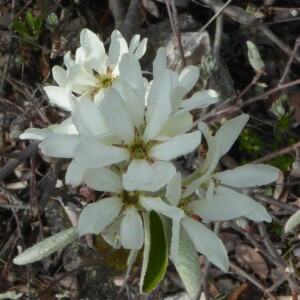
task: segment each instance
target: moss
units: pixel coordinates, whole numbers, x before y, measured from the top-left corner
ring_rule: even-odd
[[[101,235],[98,235],[96,239],[95,248],[97,252],[100,256],[104,258],[104,264],[105,262],[108,266],[113,268],[119,271],[126,271],[127,269],[127,259],[130,252],[131,251],[123,248],[117,249],[112,248],[103,238]],[[140,250],[136,260],[135,265],[137,265],[141,263],[142,259],[142,251]]]

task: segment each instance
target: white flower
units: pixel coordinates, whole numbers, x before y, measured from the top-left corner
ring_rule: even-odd
[[[192,217],[193,211],[190,209],[189,204],[190,200],[182,198],[181,189],[181,173],[176,173],[172,180],[168,183],[166,197],[169,203],[176,207],[180,208],[185,212],[185,216],[178,222],[173,219],[172,236],[170,254],[172,259],[177,263],[180,264],[180,262],[177,255],[179,242],[180,230],[184,230],[194,244],[196,250],[206,256],[208,260],[226,272],[229,266],[229,262],[226,250],[221,240],[211,231],[208,228]]]
[[[137,161],[146,161],[150,165],[156,161],[169,161],[180,156],[188,153],[195,149],[200,143],[201,137],[200,131],[195,131],[191,133],[185,133],[186,128],[181,128],[179,123],[175,136],[169,135],[166,129],[161,135],[161,129],[168,123],[170,115],[172,111],[170,100],[172,88],[171,84],[173,75],[171,71],[166,71],[160,76],[158,81],[153,83],[150,89],[148,99],[150,99],[146,108],[144,100],[145,98],[140,75],[140,80],[136,80],[132,77],[132,82],[136,82],[140,81],[139,87],[133,89],[130,85],[125,83],[126,89],[123,85],[122,95],[114,88],[109,88],[104,91],[104,98],[99,106],[100,113],[106,125],[112,134],[120,140],[111,145],[100,139],[83,139],[76,149],[75,158],[83,165],[89,168],[98,167],[103,167],[112,163],[118,163],[126,160],[128,167],[124,180],[133,184],[143,175],[145,171]],[[127,61],[131,61],[132,57],[128,54],[123,56],[121,60]]]
[[[186,99],[183,102],[182,99],[193,89],[199,78],[200,72],[198,67],[192,65],[188,65],[178,74],[172,71],[172,87],[171,96],[172,114],[176,114],[181,113],[184,111],[190,111],[194,109],[203,108],[216,103],[218,100],[217,93],[213,90],[206,90],[195,92],[191,97]],[[167,69],[167,63],[166,48],[161,48],[157,51],[157,55],[153,63],[153,73],[154,83]]]
[[[29,128],[25,130],[25,132],[21,134],[19,138],[22,139],[42,140],[49,135],[54,133],[59,134],[78,134],[78,132],[75,126],[72,122],[72,118],[67,118],[59,124],[55,124],[51,125],[46,128]]]
[[[104,89],[115,84],[120,74],[119,65],[121,56],[125,53],[132,53],[138,60],[142,57],[146,50],[147,39],[143,39],[140,43],[140,36],[136,35],[132,38],[129,47],[119,31],[114,30],[111,36],[111,43],[109,49],[108,56],[105,52],[104,45],[97,35],[88,29],[83,29],[80,34],[80,47],[76,50],[75,59],[73,60],[69,51],[64,57],[64,61],[67,69],[66,70],[59,66],[55,66],[52,70],[54,79],[58,84],[58,86],[48,86],[44,87],[49,99],[50,103],[58,106],[68,111],[72,110],[70,99],[70,93],[80,98],[83,96],[88,97],[97,102],[102,100],[102,93]]]
[[[164,162],[156,162],[151,173],[144,176],[152,176],[152,184],[144,184],[143,179],[135,189],[131,189],[121,177],[112,171],[104,168],[94,169],[88,170],[84,176],[84,182],[90,187],[96,190],[109,192],[113,194],[112,196],[98,201],[85,207],[80,216],[78,224],[78,231],[79,235],[89,234],[99,234],[110,229],[110,225],[117,221],[119,228],[120,241],[123,247],[127,249],[139,249],[143,246],[144,240],[144,232],[141,214],[145,211],[155,210],[157,212],[175,220],[178,222],[184,215],[181,209],[169,205],[164,202],[158,197],[147,196],[146,191],[152,192],[156,191],[165,185],[171,179],[175,172],[175,168]]]
[[[204,164],[197,173],[197,177],[192,183],[188,185],[182,197],[190,197],[196,190],[199,199],[191,203],[190,206],[194,213],[206,220],[214,221],[217,220],[228,220],[244,216],[255,221],[266,221],[270,222],[271,218],[264,207],[245,194],[239,193],[233,189],[240,188],[253,187],[268,184],[275,181],[279,175],[279,169],[266,165],[253,165],[249,164],[219,173],[213,173],[221,156],[228,152],[245,125],[248,119],[248,115],[242,115],[227,122],[219,129],[214,137],[210,135],[208,128],[203,122],[199,127],[206,138],[209,149]]]

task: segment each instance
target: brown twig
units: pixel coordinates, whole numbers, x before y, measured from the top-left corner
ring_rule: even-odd
[[[248,92],[251,87],[257,83],[262,74],[263,73],[257,73],[250,83],[246,86],[246,87],[237,97],[238,102],[240,100],[241,100],[242,97]]]
[[[48,201],[53,194],[54,189],[61,169],[63,165],[66,161],[66,159],[65,159],[59,158],[61,159],[56,159],[52,165],[47,175],[44,176],[43,180],[44,181],[39,183],[43,183],[46,182],[43,192],[42,196],[40,198],[39,204],[39,208],[43,211]]]
[[[115,28],[118,29],[122,26],[125,20],[126,16],[126,1],[122,0],[109,0],[109,8],[113,15],[115,23]]]
[[[223,14],[221,14],[217,17],[216,22],[216,27],[214,39],[213,51],[213,55],[216,61],[216,67],[217,69],[219,65],[220,55],[220,49],[222,37],[223,31]]]
[[[254,193],[253,198],[258,201],[261,201],[265,203],[279,207],[293,213],[297,212],[300,209],[295,206],[283,202],[275,199],[269,196],[264,195],[259,193]]]
[[[273,294],[269,292],[265,286],[255,278],[252,276],[247,272],[246,272],[238,266],[232,262],[230,262],[229,265],[232,270],[241,276],[245,278],[259,288],[264,293],[268,295],[268,297],[274,300],[276,300],[276,298]]]
[[[19,153],[17,154],[17,158],[14,158],[8,161],[0,170],[0,181],[2,181],[15,170],[15,168],[21,164],[24,161],[30,158],[37,151],[38,145],[40,141],[35,141],[32,143],[25,149]]]
[[[300,84],[300,79],[296,80],[271,89],[262,94],[249,99],[243,102],[239,101],[236,105],[228,107],[228,108],[221,110],[218,111],[218,106],[209,113],[201,117],[193,123],[193,127],[197,126],[198,122],[204,121],[212,117],[214,117],[214,121],[220,120],[224,115],[228,114],[232,114],[241,109],[242,107],[253,104],[258,101],[265,100],[270,95],[283,89],[286,89],[294,86]]]
[[[292,145],[274,152],[268,154],[251,162],[252,164],[256,164],[261,163],[274,158],[291,152],[296,151],[297,148],[300,148],[300,142],[298,142]]]
[[[235,6],[227,6],[224,10],[224,14],[229,17],[233,20],[241,24],[248,26],[252,26],[257,28],[269,39],[283,51],[289,55],[292,55],[292,50],[279,39],[267,26],[257,20],[255,16],[249,14],[243,9],[239,7]],[[199,0],[204,3],[215,11],[219,10],[223,7],[224,3],[219,0]],[[299,63],[300,59],[299,56],[295,56],[295,58]],[[194,0],[193,2],[200,4],[199,2]]]
[[[174,2],[174,0],[166,0],[166,5],[173,33],[176,37],[177,38],[178,46],[182,61],[182,68],[183,68],[187,65],[184,53],[182,42],[181,35],[179,31],[178,20],[176,6]]]
[[[282,76],[278,83],[278,86],[281,86],[284,82],[290,70],[291,65],[294,59],[298,49],[299,49],[300,43],[300,38],[299,36],[296,40],[294,48],[292,53],[289,59]]]
[[[200,32],[205,30],[216,18],[218,18],[225,8],[229,5],[232,0],[228,0],[222,7],[215,6],[213,7],[215,14],[201,29]],[[197,1],[196,3],[198,3]]]
[[[130,4],[129,5],[124,23],[122,27],[122,32],[125,39],[129,42],[133,35],[138,33],[139,19],[139,0],[130,0]]]
[[[137,268],[132,273],[130,277],[127,277],[127,271],[126,274],[124,284],[122,286],[114,300],[119,300],[124,299],[124,295],[126,290],[126,286],[131,285],[133,282],[137,277],[140,272],[141,267]],[[130,272],[130,270],[128,274],[129,276]]]
[[[274,258],[274,259],[273,263],[284,271],[286,270],[287,266],[287,265],[277,251],[268,234],[264,223],[262,222],[257,222],[260,233],[262,237],[262,240],[270,253]],[[292,276],[291,274],[288,274],[286,278],[289,284],[291,290],[293,294],[298,292],[299,290],[299,286]]]
[[[121,0],[109,0],[109,8],[113,15],[115,22],[115,28],[120,30],[124,38],[129,42],[132,35],[138,32],[139,18],[139,0],[131,0],[127,8],[127,1]]]

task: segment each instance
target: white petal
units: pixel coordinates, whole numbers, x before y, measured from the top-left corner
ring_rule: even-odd
[[[189,153],[195,149],[199,145],[201,141],[201,135],[200,131],[194,131],[194,132],[186,134],[176,136],[172,138],[167,141],[152,147],[149,153],[150,156],[156,159],[161,160],[171,160],[185,154]]]
[[[218,102],[218,98],[217,93],[213,90],[206,90],[194,93],[192,97],[183,101],[180,107],[184,109],[189,111],[200,108],[205,108],[209,106]]]
[[[141,98],[144,99],[145,95],[144,81],[143,78],[140,65],[139,62],[136,57],[132,54],[127,53],[122,55],[119,65],[120,79],[125,81],[130,84],[132,88],[136,90]]]
[[[126,49],[127,45],[126,41],[123,39],[121,34],[118,30],[114,30],[111,35],[111,41],[109,49],[108,61],[108,65],[112,68],[117,65],[118,62],[123,52],[123,50],[121,54],[121,48],[124,49]]]
[[[190,196],[193,193],[204,183],[206,183],[211,180],[211,175],[212,173],[215,169],[219,160],[220,156],[221,148],[214,138],[213,138],[204,131],[202,131],[206,138],[207,143],[209,148],[203,167],[201,167],[201,172],[203,175],[199,178],[195,180],[190,184],[188,185],[186,190],[184,191],[183,196],[184,197]]]
[[[172,111],[171,115],[173,115],[179,113],[178,111],[184,101],[187,101],[185,100],[183,101],[184,96],[185,98],[186,93],[186,89],[181,86],[177,86],[178,82],[177,81],[173,86],[171,100]],[[180,111],[182,112],[183,110],[181,109]],[[178,79],[176,80],[178,81]]]
[[[160,47],[157,52],[156,57],[153,62],[153,78],[156,79],[167,69],[167,63],[166,48],[164,47]]]
[[[67,86],[67,71],[61,67],[57,65],[52,68],[52,72],[54,80],[58,83],[59,86],[63,88]]]
[[[120,139],[125,141],[128,144],[132,142],[134,138],[134,126],[131,119],[130,115],[127,110],[121,97],[117,90],[113,88],[109,88],[105,90],[105,97],[100,104],[100,110],[105,122],[115,135],[117,135]]]
[[[75,64],[75,62],[71,55],[71,53],[69,50],[64,56],[64,63],[67,68],[68,69]]]
[[[90,204],[85,207],[81,213],[79,218],[78,225],[78,232],[80,236],[87,234],[97,234],[101,233],[104,229],[114,221],[119,214],[121,210],[123,205],[121,201],[118,197],[111,197],[100,200],[95,203]]]
[[[171,258],[175,264],[180,264],[180,262],[178,256],[179,243],[180,229],[180,222],[173,220],[172,225],[172,235],[171,239],[170,256]]]
[[[75,152],[75,156],[78,161],[85,166],[89,168],[97,168],[107,166],[111,164],[120,162],[128,158],[128,153],[125,149],[107,145],[101,143],[94,140],[83,140],[76,148]]]
[[[69,68],[68,77],[69,82],[71,82],[72,86],[72,91],[73,91],[80,94],[85,92],[89,89],[96,87],[99,82],[98,81],[96,77],[92,74],[92,70],[88,70],[86,64],[81,64],[79,65],[77,64]]]
[[[223,155],[227,153],[235,142],[249,119],[249,115],[243,114],[231,120],[230,120],[223,124],[217,132],[215,136],[215,138],[221,145],[222,150],[221,155]]]
[[[83,182],[83,178],[84,174],[87,169],[81,165],[74,159],[73,159],[69,165],[65,176],[65,180],[66,184],[70,184],[76,186],[78,186],[82,184]]]
[[[210,179],[209,181],[207,190],[205,196],[207,201],[212,201],[213,195],[214,197],[215,188],[215,184],[214,180]]]
[[[147,47],[147,43],[148,39],[146,38],[144,38],[140,43],[137,48],[135,52],[134,53],[134,54],[137,58],[138,59],[142,58],[146,51]]]
[[[203,199],[194,201],[189,204],[189,208],[192,212],[196,214],[205,220],[210,221],[220,221],[231,220],[245,215],[248,213],[250,213],[253,208],[252,204],[249,200],[242,197],[236,198],[238,197],[231,198],[230,195],[216,195],[209,200]]]
[[[137,48],[140,42],[140,35],[136,34],[132,37],[132,38],[130,42],[128,52],[132,54],[134,53],[134,52]]]
[[[209,130],[206,124],[202,123],[201,122],[198,126],[198,127],[201,131],[205,137],[208,147],[208,151],[204,164],[202,168],[205,172],[206,169],[209,175],[209,177],[213,170],[214,171],[221,156],[221,149],[222,151],[221,145],[209,132]]]
[[[259,203],[255,202],[255,206],[257,207],[253,207],[253,210],[249,213],[245,215],[247,218],[252,220],[256,222],[263,222],[261,221],[271,222],[272,220],[272,218],[267,211],[264,206],[263,206]]]
[[[269,221],[270,217],[266,212],[265,208],[251,198],[243,194],[237,192],[228,188],[219,186],[215,190],[215,194],[210,201],[206,200],[208,199],[192,202],[189,206],[194,212],[202,218],[213,221],[220,220],[229,220],[244,216],[246,216],[252,219],[252,214],[256,214],[258,219],[262,221],[262,220]]]
[[[176,170],[172,163],[159,161],[152,164],[151,167],[153,174],[153,180],[147,184],[144,185],[139,187],[138,189],[142,191],[149,191],[153,192],[158,190],[167,184],[175,174]],[[141,172],[140,176],[145,176]]]
[[[120,94],[123,100],[127,110],[135,127],[139,128],[140,126],[144,121],[144,117],[145,101],[144,97],[141,97],[136,89],[133,88],[131,84],[126,81],[122,80],[119,80],[114,86],[114,87]]]
[[[73,101],[73,105],[74,107],[73,112],[72,119],[78,130],[82,136],[96,136],[101,134],[107,131],[107,129],[100,113],[97,105],[86,97],[83,97],[78,104],[77,100]]]
[[[117,218],[112,224],[106,227],[106,228],[101,234],[105,241],[115,249],[117,249],[121,248],[120,234],[121,218]]]
[[[156,137],[156,136],[163,127],[172,111],[170,102],[172,89],[172,74],[170,71],[166,70],[159,78],[152,83],[149,93],[147,101],[147,108],[146,117],[147,125],[144,134],[144,139],[148,141]]]
[[[200,73],[199,68],[191,65],[187,66],[181,71],[181,72],[179,76],[179,85],[185,88],[187,93],[192,89],[198,80]]]
[[[84,182],[91,188],[98,191],[117,193],[121,192],[123,188],[121,177],[115,173],[108,169],[104,168],[98,168],[94,169],[88,169],[85,174],[84,177]]]
[[[51,157],[64,158],[73,158],[75,149],[78,144],[81,138],[77,135],[57,134],[50,134],[52,135],[48,135],[40,144],[40,147],[43,154]]]
[[[126,209],[125,214],[121,222],[120,234],[122,246],[126,249],[139,249],[143,246],[144,240],[144,234],[142,220],[140,216],[135,207],[131,206]]]
[[[70,98],[70,92],[66,89],[61,87],[55,86],[46,86],[42,89],[44,89],[49,99],[49,101],[50,103],[68,111],[71,111]]]
[[[87,29],[83,29],[80,34],[80,40],[81,46],[84,50],[85,55],[84,60],[88,62],[93,68],[95,70],[99,73],[102,74],[106,72],[106,61],[107,59],[104,47],[102,43],[97,35],[91,31]],[[77,56],[76,54],[76,58],[77,60]]]
[[[158,197],[150,197],[140,196],[139,202],[141,206],[143,206],[146,210],[150,211],[153,210],[166,216],[178,222],[185,216],[184,211],[179,208],[169,205],[164,202]]]
[[[127,170],[123,175],[123,184],[125,189],[129,191],[138,190],[145,185],[149,184],[149,183],[153,182],[154,178],[154,174],[153,170],[150,165],[146,160],[133,160],[130,164]]]
[[[223,184],[233,187],[253,187],[268,184],[277,180],[279,176],[279,169],[271,166],[260,164],[256,165],[248,164],[247,165],[241,166],[234,169],[221,172],[213,175],[213,177],[219,181]]]
[[[126,190],[133,191],[133,190],[148,191],[156,191],[167,184],[172,178],[176,171],[175,167],[171,163],[165,162],[156,162],[152,164],[149,163],[145,160],[133,160],[129,166],[127,172],[123,174],[123,184]]]
[[[229,262],[226,250],[221,240],[217,237],[215,233],[206,228],[203,224],[191,218],[187,217],[181,220],[181,222],[186,232],[189,236],[198,252],[202,253],[206,256],[208,260],[214,264],[225,272],[227,272],[229,267]]]
[[[42,140],[47,136],[53,133],[54,132],[50,129],[46,128],[41,129],[37,128],[29,128],[25,130],[25,132],[20,135],[19,138],[24,140],[28,139],[37,140]]]
[[[179,172],[177,172],[167,186],[166,195],[167,200],[174,206],[177,206],[180,200],[181,196],[181,173]]]
[[[177,135],[183,134],[191,129],[193,124],[193,118],[191,114],[187,111],[185,111],[170,117],[169,118],[159,133],[159,136],[164,136],[173,137]]]
[[[48,128],[52,130],[54,133],[63,134],[74,134],[78,135],[79,134],[73,122],[72,121],[72,117],[69,117],[59,124],[54,124],[49,126]]]

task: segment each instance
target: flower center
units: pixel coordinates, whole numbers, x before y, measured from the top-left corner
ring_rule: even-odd
[[[116,81],[118,78],[111,75],[113,74],[109,71],[108,70],[106,74],[96,74],[95,77],[97,78],[98,82],[97,86],[94,89],[92,93],[93,96],[99,92],[100,90],[105,89],[112,86]]]
[[[136,139],[133,144],[129,145],[130,158],[133,159],[146,159],[148,156],[149,144],[144,142],[142,139]]]
[[[121,198],[124,205],[137,205],[139,198],[140,195],[139,192],[135,191],[129,191],[123,190],[120,195]]]
[[[189,197],[181,198],[178,204],[178,207],[182,209],[185,213],[187,215],[191,215],[191,212],[188,206],[188,205],[192,200],[192,196],[187,196]]]

